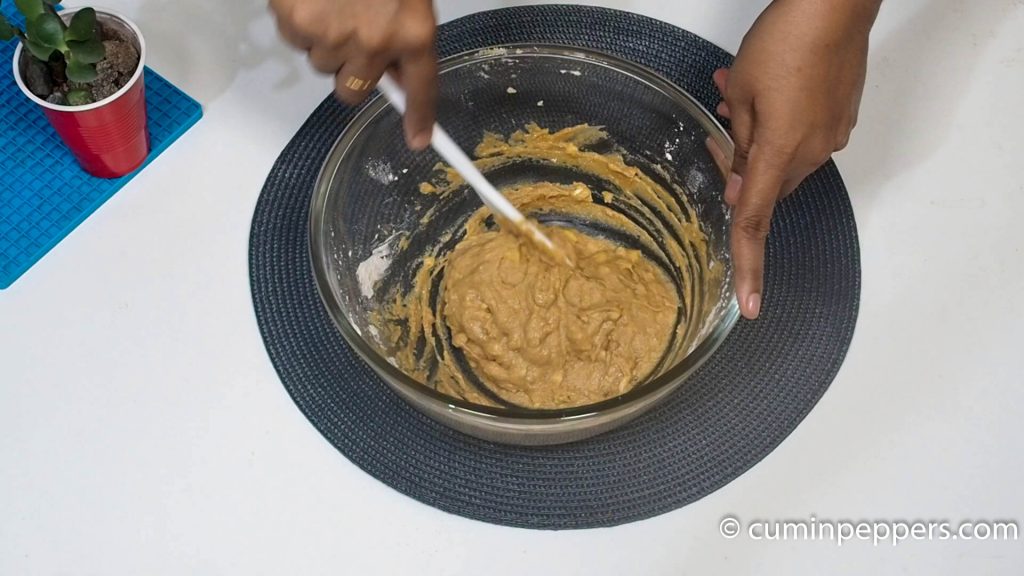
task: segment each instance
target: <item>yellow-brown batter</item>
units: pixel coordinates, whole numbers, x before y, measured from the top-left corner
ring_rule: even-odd
[[[628,166],[619,153],[599,154],[584,148],[607,137],[600,130],[583,125],[552,133],[532,125],[506,139],[488,134],[476,151],[483,172],[525,159],[564,166],[602,178],[614,190],[593,190],[580,183],[527,182],[501,190],[526,215],[562,214],[620,231],[660,260],[656,262],[639,250],[570,227],[544,226],[543,230],[575,263],[570,267],[543,253],[508,226],[496,225],[487,208],[476,210],[461,229],[444,232],[442,239],[463,233],[454,250],[433,249],[424,254],[410,287],[395,290],[380,322],[395,365],[441,392],[479,404],[551,409],[589,404],[622,394],[688,351],[697,333],[685,320],[701,312],[702,299],[692,297],[715,275],[705,238],[678,189],[671,193],[636,167]],[[458,175],[439,165],[438,178],[421,186],[421,192],[445,197],[463,184]],[[429,226],[435,214],[426,213],[420,223]]]
[[[678,301],[672,282],[641,253],[571,229],[548,227],[544,232],[576,262],[573,268],[552,260],[527,240],[505,228],[469,235],[451,253],[442,284],[443,312],[452,344],[464,354],[473,372],[497,395],[511,404],[530,407],[568,407],[597,402],[624,393],[653,370],[669,345],[676,321]]]

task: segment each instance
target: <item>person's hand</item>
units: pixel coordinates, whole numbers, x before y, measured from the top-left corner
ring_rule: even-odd
[[[408,98],[404,126],[407,143],[413,149],[423,149],[430,143],[437,95],[437,62],[434,44],[436,23],[431,0],[270,0],[270,6],[276,16],[280,33],[292,45],[308,52],[310,63],[320,72],[335,75],[336,92],[343,101],[354,105],[364,100],[386,70],[393,69]]]
[[[724,99],[717,112],[731,121],[731,133],[737,147],[724,198],[733,208],[731,243],[736,291],[742,314],[751,320],[760,314],[763,283],[765,242],[776,202],[792,192],[803,179],[828,160],[832,153],[845,147],[856,122],[865,76],[869,33],[881,0],[775,0],[762,14],[745,37],[731,69],[719,69],[713,78]]]

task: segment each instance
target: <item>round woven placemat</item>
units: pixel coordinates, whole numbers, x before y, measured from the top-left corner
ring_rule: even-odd
[[[854,330],[860,293],[859,251],[852,208],[837,169],[831,162],[810,177],[798,193],[779,205],[768,241],[764,312],[757,322],[741,321],[715,355],[662,405],[622,428],[582,442],[550,447],[519,447],[495,444],[465,436],[424,417],[397,397],[350,350],[324,310],[314,284],[307,244],[310,199],[321,163],[354,112],[328,97],[304,124],[273,167],[256,208],[250,236],[250,275],[256,315],[269,355],[290,395],[309,420],[340,452],[365,471],[403,493],[442,510],[491,523],[534,528],[559,529],[609,526],[646,518],[686,505],[728,483],[767,455],[796,427],[826,390],[842,362]],[[498,44],[520,42],[557,43],[598,49],[648,66],[686,89],[711,111],[719,101],[710,76],[715,69],[731,62],[729,54],[696,36],[662,22],[629,13],[591,7],[550,5],[504,9],[472,15],[441,26],[438,41],[441,56]]]

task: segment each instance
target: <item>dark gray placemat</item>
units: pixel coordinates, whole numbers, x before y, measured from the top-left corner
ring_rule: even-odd
[[[329,96],[305,123],[274,165],[255,210],[250,239],[250,276],[257,319],[272,362],[296,404],[322,434],[356,465],[398,491],[445,511],[493,523],[534,528],[561,529],[616,525],[661,514],[696,500],[736,478],[775,448],[809,412],[833,379],[845,355],[857,317],[860,287],[859,249],[852,209],[837,168],[831,162],[810,177],[798,193],[779,205],[769,239],[763,314],[757,322],[741,321],[720,349],[691,379],[660,406],[625,427],[580,443],[534,449],[494,444],[459,434],[422,416],[396,396],[349,349],[323,309],[315,288],[308,253],[308,214],[312,190],[321,163],[353,113]],[[440,27],[438,45],[442,56],[502,43],[539,42],[584,46],[611,53],[648,66],[685,88],[712,111],[719,100],[710,76],[715,69],[732,61],[727,53],[692,34],[653,19],[601,8],[552,5],[504,9],[472,15]]]

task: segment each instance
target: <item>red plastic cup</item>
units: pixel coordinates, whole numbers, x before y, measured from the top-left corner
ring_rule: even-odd
[[[137,26],[123,16],[105,10],[97,13],[97,19],[106,26],[111,26],[133,37],[140,56],[138,65],[130,81],[114,94],[98,102],[83,106],[58,106],[42,100],[29,91],[22,78],[20,62],[23,48],[20,44],[16,48],[13,59],[14,74],[17,84],[24,94],[41,107],[52,125],[84,170],[90,174],[103,178],[115,178],[131,173],[144,163],[149,153],[149,139],[147,127],[144,80],[145,42]],[[67,20],[76,10],[67,10],[61,14]]]

